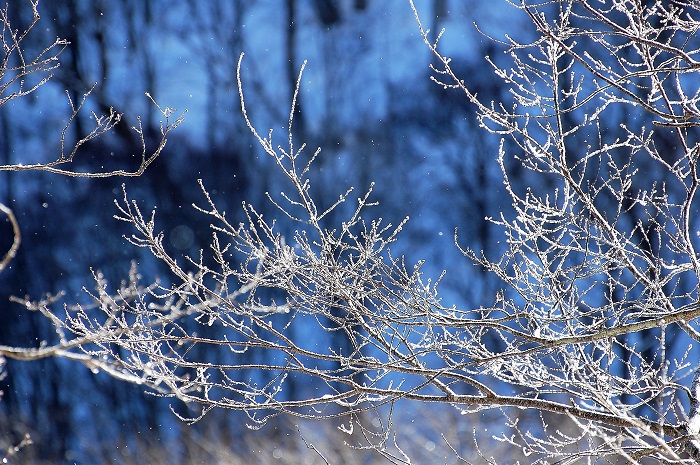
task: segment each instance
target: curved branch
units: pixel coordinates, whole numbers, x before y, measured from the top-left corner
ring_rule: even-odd
[[[19,226],[13,211],[8,207],[1,203],[0,204],[0,209],[8,218],[12,226],[13,232],[13,242],[10,248],[0,263],[0,273],[4,270],[15,256],[19,248],[21,241],[21,234]]]

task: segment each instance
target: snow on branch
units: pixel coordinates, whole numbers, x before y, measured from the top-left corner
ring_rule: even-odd
[[[497,276],[504,288],[482,306],[467,309],[444,305],[439,292],[440,280],[427,277],[422,262],[394,255],[391,250],[406,221],[394,226],[372,215],[369,192],[352,200],[349,186],[330,199],[312,196],[313,162],[321,155],[293,142],[291,115],[283,147],[258,132],[244,97],[239,59],[238,80],[244,119],[263,151],[290,182],[291,189],[267,198],[291,227],[283,227],[260,208],[244,202],[238,222],[233,222],[202,182],[203,202],[196,207],[211,223],[211,244],[197,256],[177,257],[165,245],[155,212],[143,212],[124,189],[116,218],[134,227],[128,242],[148,251],[171,271],[167,280],[144,286],[134,269],[129,280],[112,290],[96,272],[92,308],[24,302],[51,320],[61,337],[56,346],[21,349],[0,347],[0,356],[29,359],[47,356],[67,357],[198,407],[188,419],[195,421],[214,408],[243,410],[255,428],[281,413],[319,420],[350,415],[359,422],[368,411],[387,412],[400,400],[444,403],[466,414],[497,408],[505,418],[501,441],[517,447],[535,463],[575,463],[623,458],[629,462],[692,463],[698,456],[698,396],[697,329],[700,264],[697,248],[698,147],[694,130],[700,120],[698,84],[698,5],[691,2],[586,1],[522,2],[511,3],[534,28],[536,36],[519,38],[516,30],[499,42],[505,57],[488,59],[495,75],[509,91],[500,101],[484,102],[454,70],[422,22],[412,2],[421,33],[435,59],[433,80],[461,92],[472,105],[483,128],[502,137],[494,159],[501,171],[512,206],[490,221],[502,229],[507,249],[495,258],[457,243],[467,259]],[[382,451],[392,425],[378,421],[380,441],[366,445]],[[341,334],[348,346],[335,344]]]

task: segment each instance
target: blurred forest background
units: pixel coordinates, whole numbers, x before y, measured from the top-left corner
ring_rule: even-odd
[[[100,270],[112,283],[124,280],[133,260],[146,281],[157,276],[167,279],[167,271],[121,237],[130,231],[112,218],[122,184],[147,210],[157,205],[159,225],[173,249],[194,255],[211,240],[209,222],[190,205],[204,201],[196,179],[201,178],[219,207],[235,218],[243,198],[271,216],[276,214],[263,193],[282,190],[285,184],[251,136],[240,114],[235,68],[240,53],[244,51],[243,80],[250,116],[261,132],[272,126],[283,146],[293,88],[303,61],[308,59],[295,124],[296,141],[323,148],[314,173],[317,198],[332,200],[353,185],[358,195],[375,182],[373,214],[395,224],[408,215],[411,219],[393,250],[411,262],[427,259],[426,270],[437,278],[443,269],[449,270],[441,285],[445,303],[467,307],[488,301],[499,284],[466,261],[454,245],[454,228],[459,228],[460,242],[477,250],[498,251],[500,236],[483,218],[499,214],[506,199],[496,158],[499,140],[482,130],[463,96],[429,81],[431,56],[422,41],[408,2],[397,0],[43,0],[38,7],[42,19],[24,44],[37,52],[60,37],[71,41],[52,80],[31,96],[0,107],[0,164],[45,162],[57,158],[61,130],[70,114],[66,88],[75,102],[97,82],[86,109],[104,113],[111,107],[124,112],[124,121],[110,135],[83,147],[74,169],[98,171],[138,165],[139,140],[130,128],[141,114],[149,140],[159,136],[159,113],[143,93],[149,92],[160,105],[188,111],[186,122],[171,135],[164,154],[140,178],[76,179],[38,172],[0,173],[0,201],[13,208],[22,228],[23,242],[17,257],[0,277],[0,344],[29,347],[57,339],[45,318],[9,301],[9,297],[65,293],[65,303],[87,302],[83,288],[93,286],[91,270]],[[304,445],[292,422],[283,419],[259,432],[246,430],[242,413],[213,412],[192,427],[181,422],[169,410],[185,408],[65,360],[47,359],[29,363],[7,361],[7,375],[0,383],[0,451],[18,442],[29,432],[33,442],[11,459],[15,463],[237,463],[302,463],[291,451]],[[503,92],[483,58],[488,55],[498,62],[503,55],[495,44],[476,30],[473,23],[497,38],[509,30],[524,40],[528,34],[506,3],[471,0],[417,0],[422,19],[434,31],[447,28],[441,45],[470,88],[488,102]],[[398,415],[406,421],[406,431],[426,463],[438,457],[439,432],[460,437],[468,450],[473,422],[442,406],[442,414],[424,418],[424,406],[409,406]],[[338,463],[370,463],[361,451],[341,450],[343,438],[334,424],[301,430],[334,453]],[[20,28],[32,20],[29,2],[11,0],[9,9],[13,23]],[[86,110],[66,137],[76,141],[90,128]],[[12,240],[10,224],[1,222],[0,250],[6,251]],[[297,384],[298,396],[316,387]],[[337,332],[312,337],[340,337]],[[528,183],[514,174],[510,181]]]

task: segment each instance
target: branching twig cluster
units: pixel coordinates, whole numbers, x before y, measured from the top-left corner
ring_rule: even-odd
[[[401,399],[448,404],[465,413],[500,407],[511,430],[498,438],[519,448],[534,461],[565,463],[619,456],[634,464],[647,457],[665,464],[697,460],[700,428],[696,351],[699,265],[694,208],[699,182],[695,129],[700,123],[698,80],[698,5],[690,1],[513,2],[534,25],[535,39],[519,40],[510,35],[503,44],[510,65],[488,60],[511,94],[501,102],[482,102],[455,73],[416,14],[424,40],[437,59],[435,81],[461,90],[474,105],[483,128],[503,136],[498,161],[514,208],[491,220],[505,231],[507,251],[495,259],[465,247],[460,250],[474,262],[499,276],[505,287],[488,306],[468,310],[442,305],[437,282],[425,278],[421,261],[413,267],[389,250],[403,227],[366,219],[371,190],[354,201],[354,211],[331,228],[322,221],[340,205],[351,202],[349,189],[332,202],[311,196],[311,166],[319,151],[309,155],[292,141],[292,110],[284,147],[257,132],[245,105],[239,70],[239,87],[244,117],[256,140],[285,176],[291,188],[268,199],[296,228],[288,235],[250,204],[242,205],[243,222],[232,221],[201,184],[205,203],[195,207],[212,222],[211,248],[194,257],[179,258],[167,249],[152,213],[145,214],[124,190],[117,218],[134,226],[130,242],[149,251],[173,272],[168,281],[143,287],[136,271],[113,293],[97,273],[93,308],[67,306],[61,315],[47,302],[26,305],[47,315],[60,335],[58,344],[34,349],[0,347],[0,354],[14,358],[67,357],[199,407],[188,420],[196,420],[213,408],[244,410],[255,427],[282,413],[317,419],[363,414]],[[365,445],[387,454],[392,424],[380,421],[378,429],[361,429]],[[332,345],[324,335],[339,332],[351,342],[349,352]],[[518,411],[538,411],[538,419],[522,426]],[[516,180],[510,169],[516,161],[528,175]],[[289,385],[315,385],[315,390],[295,391]],[[651,183],[641,170],[659,172]]]
[[[173,110],[167,107],[161,108],[149,94],[145,94],[157,108],[164,119],[161,123],[160,129],[161,137],[154,148],[148,148],[140,117],[137,117],[137,126],[132,128],[140,138],[141,154],[139,166],[133,170],[118,169],[109,171],[77,171],[70,167],[81,147],[112,130],[121,121],[122,115],[111,108],[107,115],[90,114],[95,125],[87,134],[83,134],[75,143],[67,145],[69,133],[75,122],[84,112],[83,108],[96,85],[93,85],[77,103],[73,101],[68,90],[66,93],[70,110],[70,115],[60,137],[60,153],[54,161],[46,162],[0,164],[0,171],[43,171],[71,177],[96,178],[119,176],[141,176],[163,151],[169,133],[183,122],[184,113],[173,119]],[[23,43],[36,26],[40,19],[38,8],[40,0],[29,0],[32,18],[27,27],[17,28],[11,23],[9,4],[0,9],[0,107],[16,99],[25,97],[34,92],[49,82],[60,65],[59,55],[70,43],[59,38],[36,54],[29,56]],[[12,225],[13,243],[0,263],[0,272],[5,269],[16,254],[21,241],[21,232],[13,211],[7,206],[0,202],[0,210],[8,219]]]

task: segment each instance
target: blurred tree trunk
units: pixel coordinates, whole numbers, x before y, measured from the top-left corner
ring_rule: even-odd
[[[341,21],[340,9],[336,0],[314,0],[314,7],[321,24],[327,28],[331,27]]]
[[[439,33],[442,27],[442,23],[447,19],[448,15],[447,0],[433,0],[433,4],[432,13],[431,17],[433,21],[432,30],[435,33]]]

